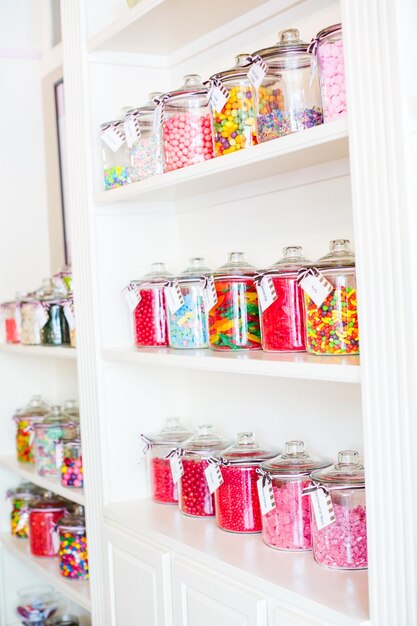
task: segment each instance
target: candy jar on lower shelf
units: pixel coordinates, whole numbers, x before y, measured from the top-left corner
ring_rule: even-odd
[[[28,537],[28,526],[29,510],[28,506],[29,502],[39,498],[44,492],[42,489],[31,483],[22,483],[15,488],[8,490],[6,496],[10,501],[11,507],[11,513],[10,517],[11,523],[11,534],[16,537],[24,539]]]
[[[237,442],[222,452],[218,462],[222,481],[219,487],[214,491],[216,518],[217,524],[223,530],[238,533],[256,533],[262,530],[261,512],[257,488],[258,475],[256,470],[264,460],[274,457],[278,450],[272,450],[259,445],[256,441],[252,432],[243,432],[237,434]]]
[[[17,460],[22,463],[34,463],[34,452],[33,448],[35,425],[43,420],[50,410],[50,406],[38,395],[34,395],[30,400],[26,406],[18,410],[13,417],[16,425],[16,444]]]
[[[261,464],[261,470],[272,487],[273,497],[273,507],[262,515],[262,530],[264,542],[272,548],[283,550],[310,550],[312,546],[311,533],[310,502],[308,496],[303,494],[303,490],[311,484],[309,475],[314,470],[329,466],[331,462],[311,455],[305,451],[304,443],[300,441],[287,441],[284,453],[273,459]]]
[[[217,302],[211,309],[209,313],[209,335],[210,347],[215,350],[248,350],[261,349],[261,339],[257,291],[254,280],[256,272],[255,268],[246,262],[244,252],[230,252],[228,262],[217,270],[214,275],[214,279],[217,298]]]
[[[29,502],[29,539],[31,552],[34,556],[45,557],[52,557],[57,555],[59,547],[56,537],[56,524],[67,510],[68,502],[49,492],[43,497]]]
[[[59,406],[52,406],[49,414],[40,422],[35,424],[34,451],[36,471],[42,476],[58,476],[60,472],[61,466],[60,460],[57,454],[57,447],[64,438],[68,439],[76,437],[79,433],[79,421],[76,416],[70,416],[62,412]]]
[[[64,438],[61,443],[62,447],[62,459],[60,471],[61,473],[61,484],[66,487],[82,488],[84,485],[81,440],[79,437],[71,438],[68,439]]]
[[[18,604],[16,612],[23,626],[45,626],[49,623],[49,618],[53,618],[59,607],[56,594],[52,587],[45,585],[36,585],[23,588],[18,592]]]
[[[61,575],[67,578],[75,580],[87,580],[89,576],[86,526],[83,506],[77,506],[72,508],[71,512],[68,512],[58,520],[56,526],[59,539],[59,563]]]
[[[102,154],[104,174],[104,187],[106,191],[112,189],[131,183],[129,161],[129,155],[124,128],[124,120],[119,119],[114,121],[106,122],[100,126],[100,133],[102,149]]]
[[[56,616],[48,620],[46,626],[80,626],[80,622],[78,617],[74,615],[70,614],[64,614],[59,616]]]
[[[168,326],[169,343],[170,347],[179,349],[196,348],[208,348],[208,327],[209,293],[210,285],[208,281],[211,270],[205,266],[203,257],[191,258],[189,267],[179,275],[175,282],[179,288],[181,299],[167,302]]]
[[[290,246],[283,248],[284,256],[264,273],[259,275],[258,289],[262,342],[262,348],[266,351],[305,351],[305,323],[304,300],[303,292],[297,281],[298,270],[310,262],[302,256],[302,248],[298,246]]]
[[[317,497],[317,491],[321,492],[322,499],[326,499],[326,492],[330,496],[332,508],[328,513],[328,519],[323,520],[321,515],[318,520],[312,510],[312,530],[313,552],[315,560],[321,565],[329,568],[354,570],[368,568],[367,545],[366,502],[364,468],[360,463],[358,452],[351,450],[339,451],[337,464],[322,470],[312,473],[311,478],[316,484],[317,490],[311,494],[311,498]]]
[[[160,97],[162,94],[158,92],[150,93],[148,101],[144,106],[129,110],[125,113],[124,125],[126,139],[129,151],[131,180],[135,182],[163,173],[164,168],[163,153],[161,134],[154,124],[154,113],[157,105],[155,99]]]
[[[182,455],[179,462],[182,467],[183,473],[179,481],[179,506],[182,513],[189,516],[198,517],[214,516],[215,512],[214,496],[210,492],[206,479],[205,470],[209,463],[208,459],[214,454],[220,454],[228,445],[226,440],[215,432],[213,425],[200,425],[197,430],[197,434],[185,441],[182,445]]]

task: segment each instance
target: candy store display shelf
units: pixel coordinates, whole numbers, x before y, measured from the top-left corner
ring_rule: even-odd
[[[31,357],[44,357],[71,360],[76,360],[76,351],[74,348],[61,346],[33,346],[17,344],[18,345],[10,344],[0,344],[0,353],[9,353],[15,355]]]
[[[44,580],[77,604],[87,610],[91,610],[89,583],[85,581],[72,581],[62,577],[59,571],[58,559],[54,558],[43,558],[35,557],[30,553],[30,549],[28,541],[13,537],[7,533],[0,533],[0,545],[2,546],[29,567],[37,572]]]
[[[4,455],[0,457],[0,467],[20,476],[23,479],[39,486],[44,489],[52,491],[58,495],[78,504],[85,506],[85,498],[83,489],[77,489],[63,486],[58,478],[46,477],[40,476],[32,465],[19,463],[13,455]]]

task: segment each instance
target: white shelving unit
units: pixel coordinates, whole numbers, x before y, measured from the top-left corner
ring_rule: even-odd
[[[27,357],[44,357],[49,359],[53,358],[55,359],[76,360],[76,350],[70,347],[62,346],[32,346],[16,344],[0,344],[0,353],[5,353],[7,354]]]

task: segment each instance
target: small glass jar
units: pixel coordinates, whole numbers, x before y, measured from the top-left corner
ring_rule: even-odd
[[[26,587],[18,591],[18,605],[16,609],[17,614],[20,620],[24,617],[23,626],[46,626],[48,618],[55,614],[58,608],[57,596],[53,588],[48,585],[37,585]]]
[[[64,291],[68,295],[72,294],[72,286],[73,282],[71,266],[65,265],[60,271],[54,274],[52,278],[54,283],[59,289]]]
[[[61,484],[66,487],[82,488],[84,486],[83,473],[82,451],[80,438],[77,437],[73,439],[62,439],[62,461],[60,470],[61,474]]]
[[[313,471],[330,465],[331,461],[313,456],[306,452],[303,441],[287,441],[284,453],[273,459],[262,464],[261,469],[265,474],[272,485],[275,507],[262,516],[262,525],[263,541],[269,546],[276,549],[296,551],[301,550],[310,550],[312,546],[311,531],[310,500],[308,496],[303,494],[303,490],[309,486],[311,482],[309,474]]]
[[[323,566],[333,569],[364,569],[368,567],[367,546],[366,502],[364,468],[360,463],[358,452],[351,450],[346,450],[338,453],[338,463],[332,466],[312,473],[311,478],[316,482],[318,487],[327,490],[331,499],[335,521],[319,530],[314,515],[312,515],[312,530],[313,552],[316,562]]]
[[[10,516],[11,526],[11,534],[16,537],[25,539],[28,538],[28,526],[29,510],[28,506],[29,502],[39,497],[43,494],[43,490],[31,483],[21,483],[18,487],[8,490],[6,496],[10,501],[11,505],[11,512]]]
[[[22,463],[34,463],[34,453],[33,449],[34,431],[35,424],[41,422],[45,415],[50,412],[50,407],[39,395],[35,395],[30,400],[28,404],[23,408],[18,410],[13,417],[16,425],[16,444],[17,460]]]
[[[270,267],[265,273],[270,278],[276,293],[276,299],[265,309],[260,311],[261,332],[262,340],[262,348],[266,351],[274,352],[305,351],[305,317],[303,292],[297,281],[298,270],[310,262],[303,257],[301,246],[288,246],[283,249],[283,258]]]
[[[309,51],[316,54],[323,106],[323,112],[324,122],[328,122],[346,115],[347,111],[345,75],[344,52],[342,30],[342,25],[339,23],[321,30],[313,40],[310,45]]]
[[[211,270],[205,266],[203,257],[191,258],[189,267],[181,273],[176,280],[185,303],[173,314],[167,307],[169,344],[171,348],[185,349],[208,348],[208,311],[207,300],[205,296],[205,287],[207,276],[211,274]]]
[[[53,557],[57,555],[59,547],[54,539],[54,535],[56,531],[56,524],[59,519],[62,518],[67,509],[67,502],[50,492],[42,498],[33,500],[29,504],[29,537],[31,553],[35,556],[44,557]]]
[[[20,303],[17,299],[16,301],[1,303],[1,312],[4,320],[5,338],[5,342],[9,344],[19,344],[21,339],[21,326]]]
[[[154,436],[144,438],[146,444],[146,452],[150,447],[150,453],[148,457],[149,463],[148,465],[150,478],[151,496],[154,502],[165,504],[174,504],[178,503],[178,486],[173,482],[170,463],[168,456],[171,451],[180,447],[181,443],[193,436],[191,432],[181,425],[179,418],[168,418],[163,429]]]
[[[200,75],[194,74],[184,76],[184,84],[178,89],[162,95],[160,99],[163,104],[164,118],[162,122],[162,130],[164,150],[165,171],[168,172],[213,158],[214,154],[212,124],[210,111],[208,103],[208,89],[202,84]]]
[[[343,239],[330,241],[330,252],[316,262],[316,267],[321,273],[332,285],[333,289],[321,305],[317,306],[307,293],[304,293],[306,309],[306,348],[309,353],[321,355],[359,355],[359,341],[358,318],[355,260],[354,254],[350,249],[350,241]]]
[[[104,169],[104,187],[106,191],[112,189],[131,183],[129,161],[129,155],[124,128],[124,120],[120,119],[105,123],[100,126],[103,165]]]
[[[257,144],[257,132],[256,121],[257,111],[256,92],[247,74],[250,68],[250,54],[240,54],[235,57],[236,65],[231,69],[214,74],[210,79],[213,84],[219,83],[228,91],[228,99],[220,112],[212,107],[215,155],[220,156],[240,150]]]
[[[243,432],[237,434],[237,442],[225,450],[219,459],[219,464],[223,482],[214,492],[216,517],[217,524],[223,530],[236,533],[260,533],[262,528],[261,512],[257,488],[258,475],[256,470],[264,460],[274,457],[278,450],[273,450],[260,446],[256,441],[253,432]]]
[[[217,298],[217,302],[209,312],[209,334],[210,348],[217,350],[248,350],[261,349],[261,338],[257,291],[254,280],[256,271],[254,267],[246,262],[244,252],[230,252],[228,262],[217,270],[214,275],[214,279]]]
[[[85,521],[84,510],[82,506],[77,506],[72,509],[71,513],[66,513],[57,523],[57,530],[59,538],[59,563],[61,575],[67,578],[75,580],[87,580],[89,576],[86,525]]]
[[[252,57],[260,56],[267,65],[268,70],[259,88],[259,113],[257,118],[258,134],[258,142],[263,142],[324,123],[318,76],[311,71],[312,55],[308,53],[308,44],[299,39],[299,31],[295,29],[285,29],[278,34],[278,43],[274,46],[259,50],[253,53]]]
[[[133,314],[134,320],[134,329],[135,345],[138,347],[155,347],[168,346],[168,338],[166,305],[164,289],[165,283],[173,276],[167,271],[164,263],[157,262],[151,265],[151,271],[140,280],[131,282],[135,286],[140,300],[135,309]]]
[[[45,319],[41,321],[41,345],[58,346],[70,343],[69,325],[64,312],[64,306],[68,301],[65,297],[66,293],[63,289],[58,287],[53,280],[45,280],[42,287],[37,292],[37,296],[46,314]]]
[[[183,443],[182,458],[183,474],[179,481],[179,508],[184,515],[195,517],[206,517],[215,515],[215,507],[214,496],[210,493],[205,474],[205,470],[209,463],[208,458],[221,453],[228,445],[224,438],[215,433],[213,425],[200,425],[197,430],[197,434]]]
[[[124,126],[129,151],[131,180],[135,182],[163,173],[164,168],[162,143],[160,133],[154,127],[154,114],[157,104],[157,100],[162,94],[158,92],[150,93],[148,103],[144,106],[128,110],[125,115]]]
[[[52,406],[49,414],[40,422],[35,425],[34,450],[35,464],[38,474],[42,476],[58,476],[61,468],[61,461],[57,453],[57,444],[64,439],[76,438],[79,434],[79,424],[76,416],[70,416],[62,412],[59,406]]]
[[[38,314],[40,303],[35,294],[31,294],[22,299],[20,307],[21,317],[21,345],[41,345],[41,329]]]

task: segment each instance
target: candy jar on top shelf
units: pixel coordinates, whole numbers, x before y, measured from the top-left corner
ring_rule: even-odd
[[[210,306],[208,292],[209,287],[208,278],[211,274],[211,270],[205,266],[204,259],[200,257],[190,259],[189,267],[180,274],[176,280],[180,290],[182,303],[174,313],[167,306],[169,343],[170,347],[182,349],[193,348],[208,348],[208,313]]]
[[[29,502],[35,500],[41,496],[44,492],[41,488],[29,482],[25,482],[14,488],[8,490],[5,497],[10,500],[11,506],[11,512],[10,516],[11,526],[11,534],[16,537],[24,539],[28,537],[28,524],[29,510],[28,506]]]
[[[35,464],[37,472],[42,476],[58,476],[61,468],[61,462],[58,444],[61,444],[62,440],[74,438],[79,434],[79,419],[75,416],[70,416],[62,412],[59,406],[53,406],[50,411],[41,422],[35,424],[34,429],[35,433],[34,442],[34,448]]]
[[[233,68],[219,72],[211,76],[212,93],[219,94],[219,98],[210,99],[213,116],[215,151],[215,156],[220,156],[237,151],[257,144],[256,111],[256,92],[248,76],[248,72],[250,68],[250,55],[245,53],[236,56],[235,60],[236,64]]]
[[[323,490],[330,495],[333,511],[328,513],[330,518],[327,525],[323,525],[322,519],[318,522],[314,513],[312,517],[312,537],[314,558],[319,564],[329,568],[340,569],[364,569],[368,566],[367,546],[366,501],[364,467],[359,461],[358,451],[346,450],[338,453],[338,463],[332,466],[312,473],[311,478],[316,484],[317,488]]]
[[[208,103],[208,90],[201,81],[201,77],[195,73],[184,76],[184,83],[179,89],[165,93],[160,98],[162,133],[163,137],[165,170],[167,172],[178,169],[213,158],[214,154],[213,147],[213,136],[211,115]]]
[[[67,302],[67,294],[66,289],[59,286],[52,280],[46,279],[42,286],[37,292],[37,296],[44,313],[39,317],[41,329],[41,344],[56,346],[70,343],[70,335],[68,322],[64,310],[65,305]]]
[[[217,350],[248,350],[261,349],[261,340],[257,290],[254,281],[256,270],[253,266],[247,263],[243,252],[230,252],[227,263],[219,268],[214,274],[214,279],[217,298],[217,302],[211,309],[209,313],[209,339],[211,348]]]
[[[302,441],[287,441],[285,445],[285,451],[277,457],[262,464],[261,468],[268,480],[272,484],[274,507],[262,516],[262,525],[263,539],[266,544],[276,549],[285,550],[310,550],[312,546],[311,531],[310,500],[308,496],[303,494],[303,490],[311,484],[310,473],[315,470],[329,466],[331,461],[311,455],[307,452]]]
[[[257,488],[257,481],[259,477],[256,470],[264,460],[274,457],[278,450],[272,450],[257,443],[252,432],[237,433],[237,442],[222,452],[218,462],[223,483],[214,491],[215,499],[216,520],[219,527],[224,530],[237,533],[256,533],[262,530],[261,512]]]
[[[100,131],[102,150],[102,156],[104,172],[104,186],[106,191],[112,189],[131,183],[129,161],[130,163],[129,155],[124,128],[124,120],[118,119],[100,125]]]
[[[308,53],[308,44],[300,39],[298,29],[288,29],[279,32],[278,43],[273,46],[255,51],[251,57],[260,57],[268,66],[267,72],[263,79],[258,91],[258,115],[257,119],[258,133],[258,141],[262,142],[318,125],[323,123],[323,117],[319,83],[317,74],[312,73],[311,65],[313,60],[312,55]]]
[[[155,109],[157,105],[155,100],[163,94],[158,92],[154,92],[149,94],[147,103],[143,106],[131,109],[126,112],[124,122],[124,127],[128,149],[129,149],[131,182],[136,182],[162,173],[164,168],[161,136],[159,129],[155,128],[154,121],[154,117]]]
[[[259,277],[258,289],[262,342],[262,348],[266,351],[305,351],[305,323],[304,300],[303,292],[297,282],[298,270],[310,262],[303,257],[301,246],[288,246],[283,249],[284,256]]]
[[[13,417],[16,427],[16,442],[17,460],[22,463],[34,463],[33,441],[34,441],[35,424],[41,422],[45,415],[49,413],[50,407],[39,395],[35,395],[30,400],[26,406],[18,410]]]
[[[29,539],[31,552],[34,556],[45,557],[52,557],[58,555],[59,543],[53,540],[56,532],[56,523],[67,512],[68,501],[67,501],[49,492],[44,497],[35,499],[28,503],[29,511]]]
[[[56,526],[59,539],[59,552],[58,550],[60,572],[62,576],[74,580],[87,580],[89,576],[86,525],[83,506],[73,506],[70,512],[66,512],[57,522]]]
[[[179,508],[183,514],[194,517],[201,517],[214,516],[215,512],[214,496],[210,492],[206,479],[205,470],[209,463],[208,459],[214,455],[220,454],[227,447],[228,442],[214,431],[214,425],[200,425],[197,430],[197,434],[184,442],[182,446],[182,455],[179,461],[182,465],[183,474],[179,480]]]

